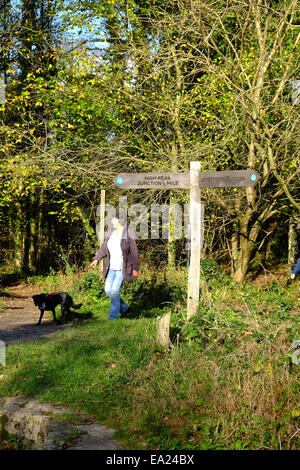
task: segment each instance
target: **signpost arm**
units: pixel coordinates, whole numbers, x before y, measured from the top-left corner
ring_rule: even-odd
[[[201,195],[199,183],[200,175],[200,162],[190,162],[190,229],[191,237],[190,260],[188,276],[188,288],[187,311],[187,318],[192,317],[196,312],[199,299],[200,269],[200,207],[201,201],[200,197]]]

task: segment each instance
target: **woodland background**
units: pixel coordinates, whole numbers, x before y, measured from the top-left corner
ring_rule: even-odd
[[[238,0],[217,1],[199,0],[171,0],[166,2],[142,0],[65,1],[49,0],[2,0],[0,8],[0,68],[7,99],[0,107],[0,207],[1,227],[0,248],[2,264],[23,272],[40,273],[64,268],[67,263],[79,267],[89,262],[97,247],[96,224],[96,207],[100,204],[100,189],[106,189],[106,203],[117,204],[119,195],[127,195],[129,203],[188,203],[188,190],[141,190],[117,191],[112,179],[120,172],[187,172],[191,160],[200,160],[202,171],[256,169],[262,177],[254,188],[208,189],[201,192],[205,208],[205,241],[202,257],[212,259],[223,266],[240,283],[248,272],[288,261],[291,267],[299,253],[297,234],[300,228],[299,141],[299,9],[296,1]],[[138,240],[141,257],[151,264],[168,263],[170,267],[187,261],[184,240],[174,242],[171,232],[169,240]]]

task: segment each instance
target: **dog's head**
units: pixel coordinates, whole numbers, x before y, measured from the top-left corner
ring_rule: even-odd
[[[45,309],[46,298],[46,294],[37,294],[39,295],[34,295],[32,296],[34,303],[34,305],[38,306],[41,309]]]

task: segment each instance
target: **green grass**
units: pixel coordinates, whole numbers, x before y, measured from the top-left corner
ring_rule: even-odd
[[[145,269],[137,282],[124,284],[123,296],[132,306],[131,318],[114,321],[107,321],[109,304],[103,291],[103,284],[95,273],[89,272],[67,289],[76,299],[84,302],[82,313],[92,312],[92,318],[74,321],[72,327],[59,331],[50,338],[10,345],[7,349],[7,366],[1,369],[0,396],[22,395],[35,397],[43,401],[68,406],[71,410],[84,412],[96,420],[117,430],[116,436],[127,449],[299,449],[299,368],[291,363],[289,347],[292,341],[299,338],[299,315],[293,313],[293,309],[300,309],[298,283],[286,287],[283,281],[270,283],[268,287],[251,284],[238,285],[207,262],[204,270],[209,291],[208,302],[200,302],[197,315],[189,322],[185,321],[185,305],[186,273],[182,270],[152,273]],[[155,345],[156,317],[168,308],[172,309],[171,338],[175,347],[166,353]],[[48,292],[65,279],[55,276],[34,280]]]
[[[7,347],[7,366],[4,371],[9,376],[9,380],[1,384],[1,395],[10,395],[16,392],[23,396],[33,395],[44,401],[55,403],[63,403],[73,409],[81,409],[101,421],[107,422],[113,414],[115,409],[125,404],[120,395],[125,392],[127,382],[137,368],[148,362],[153,350],[153,336],[154,322],[144,321],[137,322],[133,329],[131,320],[111,321],[106,320],[107,312],[103,313],[98,305],[95,309],[95,318],[87,322],[74,324],[73,328],[58,332],[55,337]]]

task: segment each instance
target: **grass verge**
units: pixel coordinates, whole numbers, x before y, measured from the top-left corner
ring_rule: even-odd
[[[107,321],[109,304],[103,291],[103,285],[96,274],[89,272],[67,288],[76,301],[84,301],[83,313],[91,312],[93,316],[89,319],[74,321],[72,328],[59,331],[51,338],[9,345],[7,349],[7,366],[1,369],[0,396],[22,395],[35,397],[43,401],[65,405],[75,411],[82,411],[102,423],[117,429],[116,437],[129,449],[260,449],[299,449],[299,366],[292,364],[289,348],[292,342],[299,337],[299,288],[297,282],[287,287],[282,279],[262,284],[248,283],[240,286],[210,263],[203,267],[208,290],[205,303],[200,301],[197,315],[189,322],[185,322],[186,271],[151,272],[145,268],[137,282],[124,284],[122,297],[132,305],[131,317],[115,321]],[[168,309],[172,310],[171,337],[175,348],[163,352],[155,344],[156,316]],[[64,277],[51,276],[33,280],[49,291],[64,281]]]

